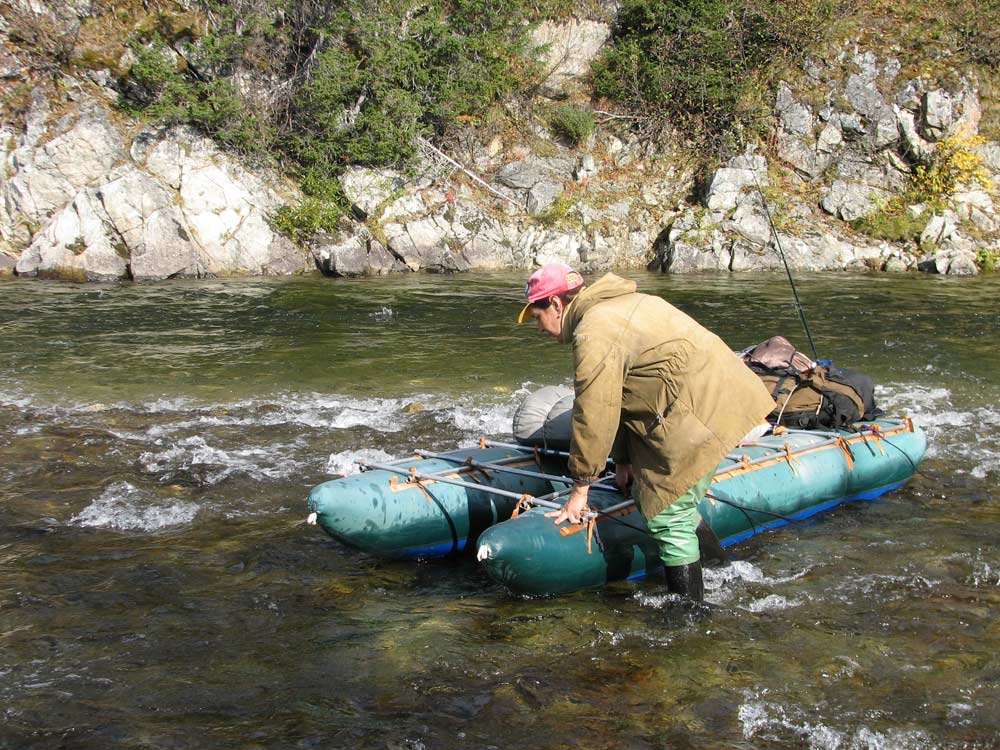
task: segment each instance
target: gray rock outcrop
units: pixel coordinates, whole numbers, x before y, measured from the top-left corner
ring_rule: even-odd
[[[286,188],[284,195],[259,176],[246,170],[207,139],[185,128],[143,130],[126,149],[126,134],[112,123],[105,107],[88,100],[51,123],[45,97],[36,95],[24,131],[6,158],[9,177],[0,181],[0,236],[8,254],[22,249],[14,269],[19,274],[106,281],[120,279],[153,280],[181,276],[297,273],[311,267],[307,254],[271,228],[268,217],[295,192]]]

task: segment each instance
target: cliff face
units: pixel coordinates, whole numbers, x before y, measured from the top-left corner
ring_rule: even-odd
[[[984,99],[995,85],[961,69],[946,77],[911,74],[893,54],[852,43],[818,57],[777,86],[767,136],[713,169],[705,169],[680,138],[648,140],[629,131],[630,117],[594,109],[587,97],[590,62],[609,41],[609,23],[576,20],[542,24],[533,32],[546,75],[535,93],[539,113],[567,100],[592,109],[597,127],[575,146],[531,115],[522,129],[495,135],[470,129],[462,145],[447,151],[422,139],[417,167],[407,172],[349,166],[340,181],[352,210],[335,231],[285,237],[273,227],[277,210],[302,198],[298,188],[273,169],[251,168],[190,128],[143,124],[115,106],[130,80],[125,46],[87,65],[39,65],[60,52],[26,44],[3,23],[4,171],[0,178],[0,272],[94,280],[298,273],[315,268],[337,275],[522,268],[557,260],[592,270],[614,267],[652,267],[675,273],[702,270],[746,271],[780,266],[779,245],[793,267],[814,270],[859,268],[973,275],[1000,256],[1000,219],[995,202],[1000,176],[1000,144],[984,139]],[[71,5],[22,0],[15,12],[51,29],[50,38],[74,39],[94,9],[84,0]]]

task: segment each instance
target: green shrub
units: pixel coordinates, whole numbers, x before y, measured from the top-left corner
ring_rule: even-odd
[[[328,18],[325,33],[333,41],[317,56],[308,79],[292,100],[292,127],[285,142],[305,172],[320,180],[332,177],[346,164],[404,167],[415,157],[415,135],[447,135],[458,121],[479,115],[523,86],[537,73],[537,66],[528,59],[528,27],[524,22],[524,6],[512,0],[438,0],[430,2],[402,2],[375,14],[363,3],[354,4]]]
[[[721,133],[735,125],[761,127],[752,121],[769,115],[766,109],[760,111],[759,78],[781,57],[799,55],[824,34],[824,26],[833,16],[832,3],[820,0],[625,0],[620,7],[609,48],[592,66],[595,94],[614,100],[629,109],[660,119],[669,119],[695,133]]]
[[[121,103],[124,108],[134,111],[140,111],[157,120],[167,123],[182,123],[191,125],[220,142],[244,153],[264,154],[269,145],[268,125],[249,109],[228,78],[207,78],[188,67],[157,34],[148,43],[132,42],[136,58],[127,75],[135,82]]]
[[[281,206],[270,219],[275,229],[294,241],[303,241],[319,231],[331,232],[335,230],[340,220],[346,214],[341,206],[321,199],[307,196],[295,206]]]
[[[945,209],[948,200],[963,184],[989,189],[993,187],[982,156],[975,150],[984,143],[982,138],[960,131],[939,141],[929,162],[916,167],[905,192],[887,201],[879,202],[874,210],[854,223],[855,229],[874,238],[893,241],[918,240],[932,213]],[[919,216],[914,216],[908,207],[923,203],[926,210]]]
[[[932,212],[928,210],[917,216],[910,212],[905,203],[897,198],[881,204],[874,210],[852,224],[856,230],[875,239],[898,242],[918,241],[925,228]]]
[[[553,133],[565,139],[575,146],[583,142],[592,134],[595,124],[593,114],[584,108],[569,104],[560,106],[553,111],[549,118],[549,126]]]
[[[996,271],[1000,263],[1000,254],[996,251],[985,248],[980,248],[976,254],[976,263],[982,271],[991,273]]]

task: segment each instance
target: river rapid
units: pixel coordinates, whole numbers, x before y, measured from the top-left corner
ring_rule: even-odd
[[[731,549],[732,563],[705,573],[712,616],[696,621],[677,610],[658,582],[632,582],[555,598],[519,599],[492,582],[471,558],[421,563],[380,560],[344,547],[305,523],[307,490],[335,474],[356,471],[354,462],[471,445],[481,436],[509,439],[511,415],[525,392],[571,379],[569,350],[516,323],[524,275],[499,274],[343,280],[308,278],[85,286],[16,279],[0,282],[0,748],[342,748],[406,750],[521,748],[759,748],[858,749],[1000,747],[1000,490],[1000,278],[823,274],[796,279],[820,355],[873,376],[880,405],[891,415],[910,415],[929,433],[929,453],[913,482],[879,501],[843,506],[811,522],[771,532]],[[786,278],[773,274],[670,276],[633,274],[641,290],[663,295],[740,349],[781,332],[807,350]]]

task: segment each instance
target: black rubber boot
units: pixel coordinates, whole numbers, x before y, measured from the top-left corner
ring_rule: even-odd
[[[668,591],[695,602],[700,603],[704,601],[704,591],[701,561],[690,564],[678,566],[664,566],[664,573]]]

